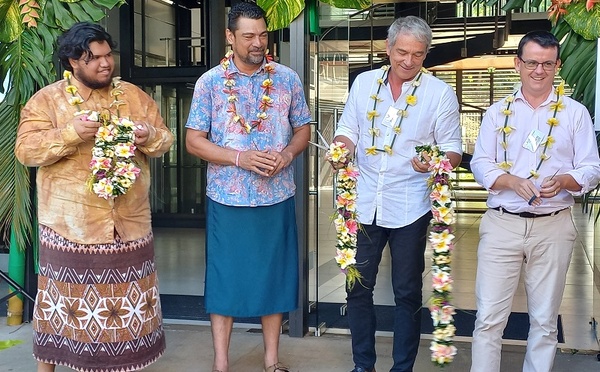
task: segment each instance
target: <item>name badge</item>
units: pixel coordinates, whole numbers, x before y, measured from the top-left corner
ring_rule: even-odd
[[[393,127],[398,117],[398,109],[392,106],[390,106],[387,111],[382,122],[382,125],[389,128]]]
[[[543,142],[545,138],[545,134],[540,131],[536,129],[533,129],[527,137],[523,145],[524,148],[532,152],[536,152],[539,147]]]

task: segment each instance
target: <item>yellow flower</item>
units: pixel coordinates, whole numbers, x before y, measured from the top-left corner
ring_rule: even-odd
[[[513,164],[510,162],[505,161],[498,164],[499,168],[503,169],[504,171],[508,171],[512,166]]]
[[[228,102],[233,102],[237,100],[237,97],[235,95],[231,95],[227,97]]]
[[[379,97],[377,96],[379,95],[374,94],[369,97],[375,101],[380,101]]]
[[[73,85],[69,85],[65,88],[66,92],[67,92],[73,95],[78,91],[77,87]]]
[[[372,110],[367,112],[367,117],[370,121],[374,120],[374,118],[379,116],[379,114],[376,110]]]
[[[69,104],[74,106],[79,104],[83,103],[83,102],[82,98],[77,96],[73,96],[68,99]]]
[[[402,117],[407,117],[408,115],[408,111],[406,110],[401,109],[399,110],[398,111],[398,115]]]
[[[399,126],[395,126],[393,129],[395,133],[396,134],[400,134],[401,132],[401,127]]]
[[[232,118],[233,122],[237,122],[236,123],[240,121],[240,116],[238,115],[234,115]]]
[[[373,136],[379,136],[380,134],[380,129],[378,128],[369,128],[369,133]]]
[[[380,79],[377,79],[377,83],[380,85],[381,85],[385,82],[384,81],[382,78],[378,78]]]
[[[506,103],[510,103],[514,101],[514,97],[515,96],[511,95],[507,97],[506,96],[505,101]]]
[[[565,82],[563,81],[559,84],[560,85],[556,87],[555,91],[558,96],[563,96],[564,94],[564,86]]]
[[[389,70],[390,66],[391,65],[384,65],[380,68],[384,71],[385,71]]]
[[[259,112],[257,115],[258,118],[262,120],[265,120],[267,118],[267,114],[264,112]]]
[[[513,112],[509,109],[507,108],[503,110],[502,109],[502,113],[507,116],[510,116],[512,113]]]
[[[504,150],[507,150],[508,146],[508,143],[506,141],[502,141],[501,143],[500,141],[500,144]]]
[[[557,118],[553,117],[547,120],[547,124],[549,124],[551,126],[557,126],[559,124],[559,120]]]
[[[540,175],[536,170],[530,170],[530,174],[534,179],[538,179]]]
[[[63,77],[66,79],[70,79],[72,76],[72,75],[71,71],[65,70],[63,73]]]
[[[124,93],[122,89],[114,88],[115,89],[111,89],[110,93],[111,97],[116,97],[123,94]]]
[[[542,161],[548,160],[551,157],[546,154],[547,153],[542,153],[540,157]]]
[[[420,80],[416,80],[414,81],[413,81],[411,85],[414,87],[416,87],[420,86],[421,82],[420,84]]]
[[[366,148],[366,155],[375,155],[377,154],[377,150],[375,146],[371,146],[371,147]]]
[[[553,136],[548,136],[545,142],[548,148],[552,147],[552,146],[555,142],[555,140]]]
[[[356,262],[355,257],[356,251],[353,249],[345,249],[341,250],[339,249],[338,248],[336,258],[335,256],[336,261],[342,270],[351,265],[355,264]]]
[[[226,86],[231,87],[235,85],[235,81],[232,79],[225,79],[224,84]]]
[[[429,74],[429,72],[426,68],[422,67],[421,66],[420,72],[424,73]]]
[[[384,147],[384,151],[389,155],[392,155],[393,154],[392,149],[389,145],[385,145]]]
[[[553,103],[550,104],[550,110],[553,111],[558,112],[562,110],[565,106],[562,101],[562,100],[559,99],[557,102]]]
[[[509,134],[516,128],[509,126],[504,126],[502,129],[503,132],[508,135]]]
[[[244,123],[244,128],[246,132],[246,133],[250,133],[252,128],[248,123]]]
[[[263,81],[261,86],[263,87],[263,88],[272,86],[273,84],[273,80],[269,78],[268,78]]]
[[[414,95],[407,95],[406,99],[406,103],[409,105],[413,106],[416,105],[417,101],[417,97]]]

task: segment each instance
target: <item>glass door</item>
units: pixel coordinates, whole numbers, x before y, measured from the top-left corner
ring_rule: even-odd
[[[340,117],[344,108],[352,78],[360,71],[370,69],[379,61],[381,51],[377,52],[373,40],[365,40],[365,34],[372,35],[374,15],[381,7],[377,6],[361,11],[332,8],[321,4],[319,9],[322,34],[314,37],[311,43],[312,81],[311,92],[314,96],[316,122],[313,126],[312,142],[319,142],[318,130],[328,143],[332,141]],[[309,212],[311,217],[309,264],[309,295],[311,314],[311,330],[318,336],[327,329],[334,328],[338,331],[344,328],[346,307],[345,276],[339,268],[334,258],[336,253],[336,233],[332,218],[336,210],[335,201],[335,175],[331,167],[324,159],[324,151],[311,146],[310,150],[310,192],[311,208]]]

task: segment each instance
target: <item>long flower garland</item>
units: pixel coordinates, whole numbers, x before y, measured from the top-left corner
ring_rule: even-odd
[[[339,168],[336,186],[336,206],[337,210],[334,219],[337,240],[336,245],[336,253],[335,260],[342,271],[346,276],[347,288],[352,289],[356,282],[361,280],[362,276],[356,266],[357,235],[359,228],[359,224],[357,220],[356,202],[357,196],[356,186],[358,175],[358,170],[349,159],[349,151],[343,142],[334,142],[330,146],[326,154],[327,160],[334,163],[341,163],[346,165],[340,169]]]
[[[260,131],[263,121],[268,118],[267,109],[272,107],[273,101],[270,95],[274,88],[271,75],[275,73],[274,67],[270,64],[272,57],[266,54],[267,63],[264,67],[267,77],[262,83],[263,93],[259,105],[259,111],[256,120],[253,120],[249,123],[238,113],[236,103],[238,99],[237,95],[238,91],[235,87],[235,74],[228,70],[234,53],[230,50],[221,61],[220,64],[224,72],[223,78],[225,87],[223,91],[227,96],[227,100],[229,104],[227,112],[231,113],[232,119],[234,123],[239,123],[245,133],[249,134],[254,128]]]
[[[426,145],[415,147],[418,154],[426,153],[430,156],[429,167],[431,173],[427,181],[431,191],[430,196],[431,208],[433,216],[429,238],[432,249],[432,284],[433,292],[430,304],[430,312],[434,326],[433,339],[430,346],[432,362],[440,367],[452,362],[457,352],[456,347],[452,345],[456,330],[454,323],[455,308],[450,304],[453,280],[451,273],[451,253],[453,249],[453,237],[451,225],[456,221],[451,196],[451,188],[450,179],[453,167],[443,151],[436,146]]]
[[[392,149],[394,145],[396,138],[401,132],[401,126],[404,118],[408,116],[408,110],[409,106],[415,106],[417,102],[416,90],[420,85],[422,75],[428,71],[422,67],[416,78],[411,84],[413,88],[412,92],[406,96],[405,100],[406,104],[404,109],[399,109],[394,123],[393,124],[394,135],[389,145],[384,145],[383,149],[379,149],[375,144],[376,138],[381,134],[381,130],[375,126],[375,118],[381,116],[377,110],[377,104],[383,100],[379,96],[381,89],[385,82],[385,77],[390,68],[389,64],[381,67],[383,71],[382,76],[376,80],[378,85],[376,93],[369,97],[374,101],[372,110],[367,112],[367,117],[371,122],[371,126],[368,130],[372,137],[372,142],[370,147],[366,148],[366,155],[377,155],[378,152],[385,152],[389,155],[392,155],[393,151]]]
[[[556,99],[555,103],[550,104],[550,109],[552,112],[552,117],[547,120],[549,127],[548,133],[546,139],[543,143],[544,146],[538,162],[536,168],[531,170],[528,179],[532,178],[537,179],[539,176],[539,170],[543,162],[548,159],[547,150],[552,147],[552,146],[555,141],[551,134],[554,127],[559,125],[559,121],[556,117],[557,113],[565,107],[561,98],[564,94],[564,81],[559,86],[555,88]],[[508,148],[508,137],[516,128],[508,124],[509,118],[512,114],[511,106],[517,93],[517,90],[513,94],[505,98],[506,106],[502,111],[505,116],[504,125],[496,129],[502,133],[502,141],[500,143],[504,150],[502,162],[498,164],[499,167],[509,173],[513,163],[508,161],[508,156],[507,152]]]
[[[132,187],[140,172],[134,161],[135,151],[135,124],[129,119],[119,117],[119,107],[125,103],[118,98],[123,93],[119,77],[113,78],[110,94],[113,98],[110,108],[116,108],[117,115],[112,115],[108,109],[100,113],[92,110],[81,110],[80,104],[84,102],[83,98],[79,95],[77,87],[71,84],[72,73],[66,70],[63,75],[67,82],[66,91],[71,94],[69,104],[76,106],[78,110],[75,115],[83,115],[84,120],[97,121],[102,123],[95,136],[95,145],[92,149],[92,158],[89,165],[91,173],[87,183],[96,195],[108,200],[124,194]]]

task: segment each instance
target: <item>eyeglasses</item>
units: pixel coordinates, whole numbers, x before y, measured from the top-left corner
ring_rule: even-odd
[[[543,70],[548,71],[552,71],[556,67],[557,63],[552,61],[538,62],[534,60],[524,60],[520,57],[518,57],[523,63],[526,69],[529,70],[536,70],[538,65],[542,65]]]

